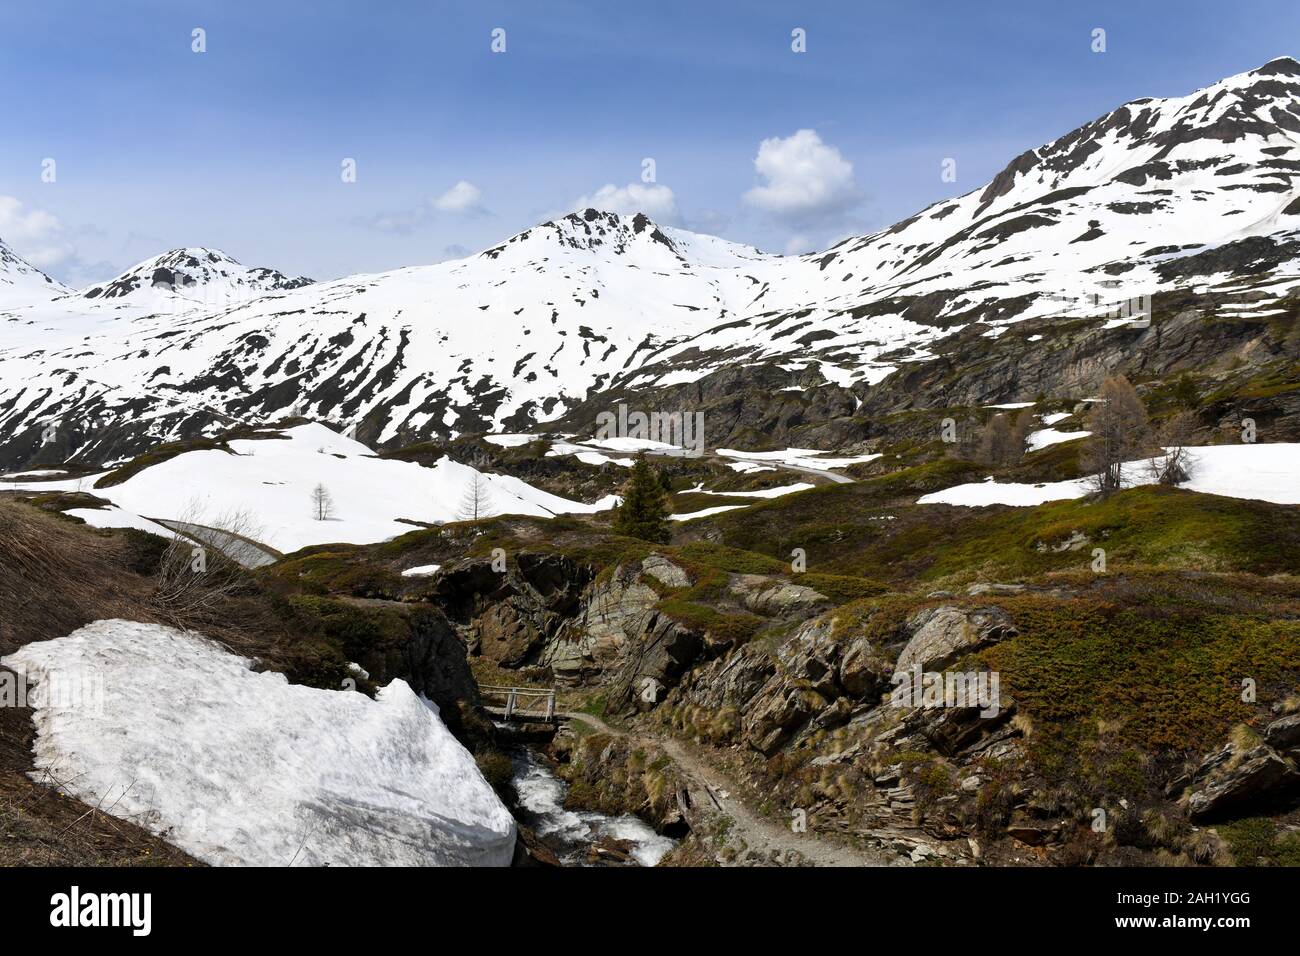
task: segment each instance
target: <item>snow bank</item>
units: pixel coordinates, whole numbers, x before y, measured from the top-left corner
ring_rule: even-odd
[[[720,456],[750,462],[770,462],[788,465],[793,467],[820,470],[843,468],[853,464],[870,462],[882,456],[879,452],[847,457],[821,457],[830,454],[822,450],[799,448],[787,448],[779,451],[765,452],[752,452],[723,448],[719,448],[716,453]]]
[[[484,436],[484,440],[502,447],[520,447],[538,439],[541,436],[526,434],[498,434]]]
[[[741,497],[770,499],[805,490],[815,487],[812,483],[802,482],[797,482],[790,485],[750,491],[717,491],[700,488],[700,492],[706,494],[733,497]]]
[[[190,452],[145,469],[120,485],[94,491],[128,512],[152,519],[189,519],[201,524],[227,514],[248,512],[259,541],[287,554],[310,545],[336,542],[367,543],[381,541],[413,530],[413,525],[398,519],[431,523],[457,520],[465,491],[479,471],[444,457],[431,467],[376,457],[368,448],[316,423],[285,430],[283,436],[230,442],[233,454],[218,450]],[[482,474],[487,484],[489,513],[540,516],[601,511],[613,505],[613,496],[591,505],[570,501],[537,489],[513,476]],[[332,498],[332,517],[321,522],[313,517],[312,489],[320,482]]]
[[[1228,497],[1260,500],[1283,504],[1300,504],[1300,443],[1271,443],[1195,447],[1187,449],[1192,466],[1193,478],[1181,486],[1189,490]],[[1090,479],[1085,479],[1037,484],[980,482],[959,485],[920,497],[917,504],[930,503],[975,506],[1002,504],[1018,506],[1034,506],[1050,501],[1081,498],[1091,491]],[[1144,460],[1126,464],[1126,480],[1134,485],[1148,482]]]
[[[75,797],[160,834],[205,863],[231,865],[509,865],[515,841],[515,821],[478,771],[472,756],[451,736],[434,709],[399,679],[381,690],[376,701],[356,692],[321,690],[289,684],[281,674],[252,672],[249,662],[196,635],[157,625],[105,619],[62,638],[28,645],[1,662],[34,680],[35,768],[52,773]],[[102,681],[101,706],[48,706],[47,677],[72,668],[88,669]]]
[[[1300,443],[1271,443],[1211,446],[1190,449],[1193,461],[1192,479],[1181,487],[1196,491],[1240,498],[1251,498],[1285,504],[1300,504]]]
[[[89,508],[68,509],[65,513],[81,519],[91,526],[98,528],[133,528],[166,538],[172,537],[172,531],[161,525],[115,507],[101,509]]]
[[[725,505],[707,508],[696,512],[684,514],[674,514],[669,516],[669,519],[675,521],[685,521],[708,516],[732,510],[749,507],[745,505]]]
[[[417,577],[430,576],[436,573],[442,567],[438,564],[431,564],[427,565],[413,567],[403,570],[401,573],[403,577]]]
[[[1050,427],[1031,432],[1028,437],[1027,442],[1029,450],[1038,450],[1052,445],[1071,441],[1091,435],[1090,431],[1083,430],[1067,432],[1063,432]]]
[[[546,457],[560,457],[570,455],[574,456],[583,463],[596,466],[612,463],[624,467],[631,467],[635,464],[635,460],[631,458],[611,458],[601,453],[583,445],[558,441],[553,443],[551,449],[547,451]]]

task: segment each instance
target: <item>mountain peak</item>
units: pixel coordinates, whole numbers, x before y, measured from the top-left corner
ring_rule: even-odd
[[[609,212],[589,207],[556,219],[544,222],[520,233],[500,245],[484,251],[481,255],[494,259],[513,246],[526,244],[531,250],[537,242],[556,245],[562,249],[584,251],[606,250],[615,255],[623,255],[635,247],[656,244],[678,259],[683,258],[672,238],[642,212],[627,214]]]
[[[142,290],[185,296],[191,291],[217,289],[232,293],[238,292],[259,295],[274,291],[294,289],[310,284],[312,280],[305,277],[289,278],[277,270],[264,267],[248,268],[223,251],[205,247],[184,247],[174,249],[145,260],[106,283],[90,287],[83,294],[86,299],[124,298]]]
[[[19,256],[0,239],[0,308],[34,301],[47,300],[70,292],[68,288]]]
[[[1300,61],[1290,56],[1281,56],[1269,61],[1260,67],[1250,72],[1257,75],[1266,76],[1284,75],[1291,76],[1300,76]]]

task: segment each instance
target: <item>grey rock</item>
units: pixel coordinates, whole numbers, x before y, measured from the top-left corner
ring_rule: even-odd
[[[908,621],[908,630],[913,635],[897,659],[896,670],[910,669],[919,665],[922,671],[939,669],[965,654],[1014,636],[1018,633],[1009,616],[999,608],[988,607],[971,609],[948,606],[941,606],[920,611]]]
[[[1215,769],[1207,775],[1205,784],[1190,795],[1188,805],[1191,820],[1199,822],[1235,816],[1265,808],[1293,794],[1300,796],[1300,775],[1271,748],[1261,745],[1225,763],[1221,758],[1222,750],[1206,759],[1214,762]]]
[[[657,553],[652,553],[643,560],[641,566],[641,574],[650,576],[666,586],[672,588],[682,588],[689,587],[692,583],[689,574],[682,568]]]
[[[1300,747],[1300,713],[1278,719],[1269,724],[1264,733],[1265,742],[1270,746],[1278,750],[1288,750],[1293,748]]]
[[[1027,591],[1027,586],[1020,584],[988,583],[976,583],[968,587],[967,592],[970,596],[993,595],[1016,595]]]
[[[732,580],[730,590],[751,610],[759,614],[779,616],[795,613],[809,613],[825,607],[830,603],[826,596],[812,589],[760,575],[737,575]]]

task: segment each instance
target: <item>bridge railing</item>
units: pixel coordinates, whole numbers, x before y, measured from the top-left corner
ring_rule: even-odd
[[[484,708],[489,713],[507,720],[529,720],[554,721],[556,711],[556,691],[552,688],[530,688],[484,685],[479,688]]]

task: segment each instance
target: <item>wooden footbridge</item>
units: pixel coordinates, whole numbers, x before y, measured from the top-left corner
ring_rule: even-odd
[[[534,723],[555,724],[562,716],[556,712],[556,690],[552,688],[536,688],[493,686],[488,685],[479,687],[484,712],[495,719],[518,723]]]

